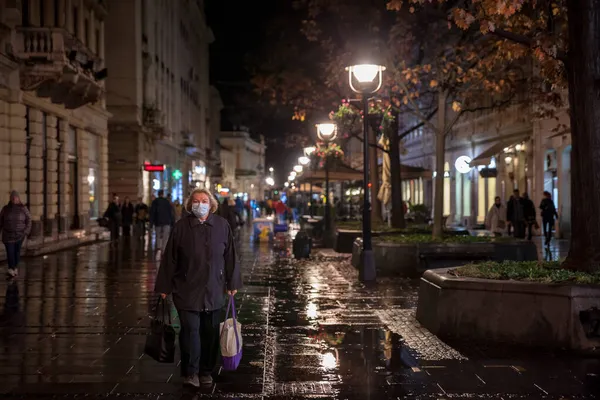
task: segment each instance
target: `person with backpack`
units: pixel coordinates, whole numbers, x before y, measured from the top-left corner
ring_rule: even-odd
[[[156,236],[156,246],[157,252],[162,252],[166,245],[171,229],[175,222],[175,215],[173,206],[168,199],[164,197],[164,192],[162,189],[158,191],[158,197],[152,203],[150,209],[150,223],[154,228]]]
[[[5,246],[7,256],[8,266],[7,274],[14,279],[18,274],[18,265],[20,260],[21,248],[24,241],[29,235],[31,231],[32,223],[31,216],[26,206],[22,203],[18,192],[14,190],[10,194],[10,199],[8,204],[4,206],[0,212],[0,231],[2,234],[2,240]]]

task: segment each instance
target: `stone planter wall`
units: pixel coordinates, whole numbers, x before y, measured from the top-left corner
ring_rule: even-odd
[[[534,243],[521,241],[509,242],[455,243],[398,243],[373,241],[373,249],[378,275],[389,276],[418,277],[428,266],[428,258],[421,255],[435,255],[436,260],[442,263],[460,265],[477,260],[486,259],[497,261],[509,260],[514,261],[533,261],[538,260],[537,249]],[[354,243],[352,253],[352,263],[356,268],[360,268],[362,248],[362,238],[358,237]]]
[[[600,286],[548,284],[512,281],[501,281],[470,278],[457,278],[449,274],[447,269],[426,271],[421,280],[417,316],[420,323],[434,334],[443,338],[489,342],[499,342],[538,347],[548,347],[587,350],[600,347],[600,337],[588,336],[587,328],[581,323],[580,312],[596,307],[600,307]]]

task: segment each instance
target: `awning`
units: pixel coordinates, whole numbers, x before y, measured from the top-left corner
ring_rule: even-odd
[[[505,148],[513,146],[522,142],[527,139],[529,135],[522,136],[514,137],[513,138],[500,141],[496,143],[481,153],[468,164],[472,167],[482,166],[486,166],[490,164],[491,158],[496,156],[503,152]]]
[[[404,164],[401,164],[400,173],[401,171],[401,180],[412,180],[421,178],[424,179],[432,179],[433,175],[431,170],[421,167],[417,167]],[[381,175],[381,171],[382,167],[380,164],[378,167],[378,174]]]
[[[346,181],[361,180],[363,177],[363,172],[352,168],[342,163],[338,163],[329,167],[329,181]],[[304,170],[303,174],[297,179],[301,182],[323,182],[325,179],[325,170],[321,169],[314,171],[309,168]]]

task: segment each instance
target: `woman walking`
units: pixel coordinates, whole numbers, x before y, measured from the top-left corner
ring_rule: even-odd
[[[219,336],[220,310],[225,304],[226,294],[235,295],[242,285],[240,272],[237,260],[232,231],[227,220],[213,213],[218,209],[218,202],[207,189],[196,189],[191,194],[185,205],[185,210],[191,212],[176,223],[167,243],[156,280],[155,291],[164,298],[171,293],[179,315],[181,326],[179,341],[181,349],[181,374],[186,386],[212,385],[212,372],[215,366],[219,350]]]
[[[21,248],[24,240],[30,233],[32,224],[30,213],[26,206],[21,203],[20,197],[17,191],[12,191],[10,195],[10,200],[8,204],[4,206],[0,212],[0,231],[2,234],[2,240],[5,246],[6,250],[8,265],[8,269],[7,274],[11,277],[16,277],[18,274],[18,265],[20,260]]]
[[[487,229],[494,233],[495,236],[502,236],[502,235],[506,228],[506,224],[507,214],[506,207],[502,205],[501,198],[497,196],[495,198],[495,202],[490,209],[486,217],[485,224]]]
[[[130,201],[129,197],[126,196],[123,203],[121,207],[122,223],[122,232],[124,237],[131,236],[131,227],[133,223],[134,210],[134,206]]]

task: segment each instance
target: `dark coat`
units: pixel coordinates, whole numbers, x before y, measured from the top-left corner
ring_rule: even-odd
[[[116,226],[120,226],[122,222],[122,215],[120,206],[113,202],[110,202],[104,214],[104,217],[109,219],[110,224]]]
[[[558,219],[558,216],[556,208],[554,203],[552,199],[548,198],[544,198],[541,202],[540,207],[541,211],[541,215],[543,219],[549,221],[553,221],[555,218]]]
[[[26,206],[22,204],[16,204],[10,203],[4,206],[0,212],[0,231],[2,234],[2,241],[5,243],[17,242],[24,239],[25,237],[29,236],[31,230],[32,224],[31,216]]]
[[[233,231],[237,228],[237,220],[236,213],[234,208],[229,206],[227,203],[222,203],[221,205],[220,203],[217,213],[218,215],[227,220]]]
[[[133,204],[130,203],[126,205],[124,203],[121,207],[122,219],[122,223],[124,226],[128,226],[132,225],[133,221],[134,209]]]
[[[210,311],[222,308],[225,304],[227,290],[236,290],[242,287],[242,278],[237,260],[235,247],[231,228],[226,220],[211,213],[206,221],[200,222],[198,218],[189,215],[179,220],[171,233],[163,254],[155,285],[155,292],[159,293],[172,294],[175,306],[180,310],[199,311]]]
[[[535,206],[533,202],[529,197],[525,198],[525,197],[521,199],[521,202],[523,207],[523,211],[524,217],[527,222],[532,222],[536,220],[536,213]]]
[[[150,210],[150,224],[156,226],[165,226],[167,225],[172,226],[175,221],[175,216],[174,209],[169,200],[163,197],[159,197],[154,200],[151,205]]]

